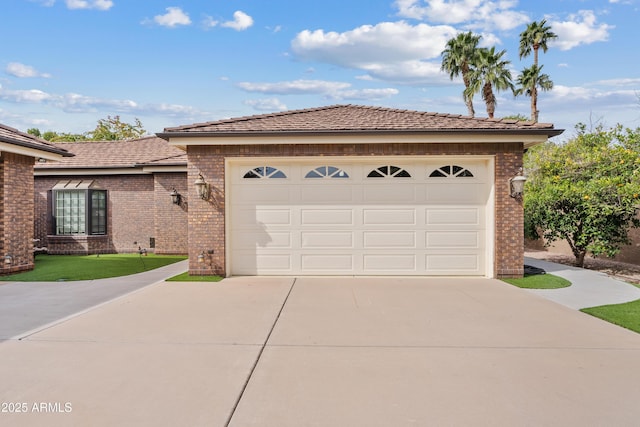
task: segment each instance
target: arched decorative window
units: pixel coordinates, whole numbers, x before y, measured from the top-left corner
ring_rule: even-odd
[[[467,169],[463,167],[455,165],[446,165],[434,170],[429,176],[430,177],[454,178],[463,177],[474,177],[473,173]]]
[[[382,166],[371,171],[367,176],[369,178],[390,178],[407,177],[411,177],[410,173],[404,169],[396,166],[389,165],[387,166]]]
[[[320,166],[308,172],[305,176],[305,178],[349,178],[349,175],[343,170],[339,168],[332,166]]]
[[[243,177],[244,178],[268,179],[275,178],[286,178],[286,175],[280,170],[274,167],[268,166],[261,166],[247,171]]]

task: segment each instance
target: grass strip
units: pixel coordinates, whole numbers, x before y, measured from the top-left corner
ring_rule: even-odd
[[[184,260],[186,256],[159,255],[151,254],[144,256],[136,254],[107,254],[80,256],[74,255],[53,255],[41,254],[36,256],[34,270],[0,277],[1,281],[20,281],[24,282],[47,281],[68,281],[91,280],[123,276],[139,273],[151,270]]]
[[[224,277],[213,275],[191,275],[187,272],[178,275],[165,280],[165,281],[176,282],[217,282],[221,281]]]
[[[501,279],[504,281],[518,287],[528,289],[555,289],[567,287],[571,285],[571,282],[563,278],[550,274],[542,274],[538,275],[527,275],[522,278],[517,278]]]
[[[635,301],[619,304],[608,305],[583,309],[581,311],[606,321],[631,330],[640,333],[640,300],[635,300]]]

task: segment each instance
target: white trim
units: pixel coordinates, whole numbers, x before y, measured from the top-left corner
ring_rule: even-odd
[[[57,161],[63,159],[63,155],[28,147],[21,146],[4,142],[0,142],[0,153],[4,152],[27,156],[32,157],[36,159],[41,158],[48,160]]]
[[[152,173],[139,168],[115,168],[111,169],[107,168],[101,169],[75,169],[71,168],[67,169],[46,169],[36,169],[34,172],[34,176],[78,176],[105,175],[149,175]]]
[[[188,146],[198,146],[217,145],[215,146],[294,144],[308,145],[313,144],[374,144],[399,143],[524,143],[524,149],[548,141],[547,135],[541,134],[518,134],[484,133],[480,132],[474,133],[453,132],[409,134],[371,134],[345,135],[341,134],[289,135],[231,136],[208,137],[195,135],[191,137],[182,136],[169,138],[169,144],[183,149]]]

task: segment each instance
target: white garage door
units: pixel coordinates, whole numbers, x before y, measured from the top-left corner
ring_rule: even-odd
[[[229,161],[227,168],[228,233],[227,238],[229,266],[232,275],[462,275],[487,276],[489,260],[487,243],[492,217],[489,212],[492,187],[490,159],[425,158],[415,161],[384,158],[374,160],[315,157],[302,160],[260,160],[249,163],[245,160]]]

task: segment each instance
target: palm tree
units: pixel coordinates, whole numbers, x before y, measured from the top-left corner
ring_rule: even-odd
[[[500,91],[510,89],[513,93],[514,87],[512,80],[512,75],[508,68],[510,61],[501,59],[507,50],[496,52],[494,47],[488,49],[484,48],[478,50],[479,54],[476,62],[470,74],[470,82],[469,86],[465,91],[465,96],[472,98],[475,93],[482,92],[482,97],[486,105],[487,114],[489,118],[493,118],[497,103],[494,91]]]
[[[547,42],[557,38],[558,36],[551,31],[551,27],[546,25],[546,20],[538,22],[535,21],[528,25],[527,27],[520,35],[519,57],[522,58],[530,55],[533,49],[534,55],[534,65],[538,66],[538,50],[541,48],[546,53],[548,49]]]
[[[553,87],[553,83],[547,74],[542,74],[541,71],[543,66],[532,65],[531,67],[524,69],[518,77],[516,82],[518,86],[515,92],[516,96],[523,94],[531,97],[531,120],[537,123],[539,112],[537,109],[537,100],[538,88],[544,91],[550,91]]]
[[[538,68],[538,52],[541,47],[544,53],[548,50],[547,42],[559,37],[551,31],[551,27],[546,25],[546,19],[539,22],[535,21],[528,25],[527,27],[520,35],[519,58],[527,57],[533,50],[534,56],[534,63],[529,72],[530,74],[536,70],[538,75],[541,67]],[[531,97],[531,121],[538,122],[537,99],[537,89],[536,84],[537,78],[528,82],[534,85],[527,88],[527,95]],[[544,75],[551,84],[548,89],[542,90],[549,90],[553,85],[548,78],[548,75]]]
[[[469,116],[474,117],[475,113],[473,106],[472,97],[466,96],[466,90],[470,85],[469,74],[471,70],[471,64],[475,63],[478,49],[477,46],[481,37],[470,32],[465,33],[461,33],[447,42],[445,50],[441,53],[442,59],[441,70],[448,72],[451,80],[460,75],[462,75],[465,90],[463,93],[464,100],[467,107]]]

